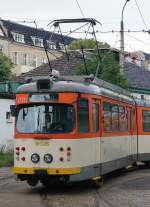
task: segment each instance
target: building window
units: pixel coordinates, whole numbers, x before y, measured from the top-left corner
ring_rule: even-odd
[[[47,40],[47,47],[52,50],[55,50],[56,48],[56,44],[54,42]]]
[[[23,63],[24,65],[28,65],[28,54],[26,53],[24,54],[23,55]]]
[[[93,103],[93,132],[98,132],[99,130],[99,104],[95,103]]]
[[[21,34],[15,32],[12,32],[13,38],[15,41],[19,42],[24,43],[24,36],[25,35]]]
[[[143,131],[146,132],[150,132],[150,110],[144,110],[142,116],[143,114]]]
[[[37,67],[37,56],[33,56],[32,66],[35,67]]]
[[[41,64],[43,64],[47,63],[47,59],[43,57],[41,59]]]
[[[84,99],[83,100],[82,98],[78,100],[78,106],[77,110],[78,118],[78,132],[85,133],[87,133],[89,130],[89,111],[88,104],[88,100]]]
[[[43,47],[43,39],[37,37],[31,36],[32,40],[34,45],[39,47]]]
[[[11,114],[11,112],[6,112],[6,122],[8,123],[12,123],[13,122]]]
[[[64,44],[60,43],[59,42],[59,46],[61,50],[65,49],[65,48]]]
[[[17,65],[18,63],[18,54],[19,53],[15,52],[13,54],[13,63]]]
[[[3,52],[3,45],[0,44],[0,51]]]

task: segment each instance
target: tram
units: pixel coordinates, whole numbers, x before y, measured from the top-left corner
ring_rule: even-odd
[[[140,160],[148,163],[150,160],[150,142],[149,138],[150,132],[150,106],[144,104],[138,103],[133,98],[129,92],[121,88],[96,78],[92,80],[86,77],[75,81],[73,77],[66,78],[58,78],[40,79],[31,83],[25,84],[19,87],[16,96],[16,106],[11,106],[12,113],[15,117],[14,166],[14,172],[20,180],[26,180],[30,185],[35,186],[39,181],[44,185],[48,185],[54,182],[71,182],[87,180],[99,180],[100,177],[115,170],[120,169],[133,164]]]
[[[26,180],[28,184],[34,186],[39,182],[46,186],[56,182],[76,182],[86,180],[90,180],[99,181],[102,176],[115,170],[124,168],[137,162],[141,161],[146,163],[150,163],[150,103],[136,100],[128,91],[119,87],[96,78],[99,71],[99,64],[101,61],[97,44],[97,55],[99,62],[96,70],[95,77],[90,76],[84,77],[64,77],[54,74],[49,59],[48,60],[51,75],[47,78],[34,81],[23,85],[18,88],[16,95],[16,105],[11,106],[11,111],[15,118],[14,160],[14,172],[20,180]],[[92,18],[84,18],[82,19],[67,19],[55,20],[50,23],[56,28],[60,28],[58,24],[71,23],[85,23],[92,27],[92,34],[97,42],[94,27],[99,22]],[[47,57],[47,47],[44,46]],[[84,51],[82,50],[84,60]],[[87,69],[85,64],[86,73]]]

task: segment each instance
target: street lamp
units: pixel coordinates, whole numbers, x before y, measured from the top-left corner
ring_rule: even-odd
[[[124,11],[126,4],[131,0],[126,0],[126,1],[122,9],[121,17],[120,32],[120,64],[121,68],[120,71],[123,75],[124,71],[124,24],[123,19]]]

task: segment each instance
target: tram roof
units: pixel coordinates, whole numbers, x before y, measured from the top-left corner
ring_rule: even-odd
[[[39,90],[38,91],[36,79],[37,81],[39,78],[37,79],[35,78],[34,82],[28,83],[23,85],[18,88],[17,93],[42,93],[57,92],[55,93],[64,92],[68,92],[83,93],[96,95],[100,95],[123,101],[134,104],[134,101],[129,91],[126,90],[120,87],[102,80],[95,77],[92,81],[90,76],[63,76],[56,80],[53,80],[53,83],[49,89],[45,90]],[[41,77],[40,79],[49,79],[49,77]]]
[[[150,107],[150,100],[140,99],[136,98],[135,101],[138,106],[149,107]]]

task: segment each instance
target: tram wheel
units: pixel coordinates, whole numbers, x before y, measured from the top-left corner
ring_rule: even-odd
[[[148,167],[150,165],[150,161],[145,161],[144,164]]]
[[[36,186],[37,185],[39,180],[37,180],[39,179],[35,177],[31,177],[27,179],[27,183],[31,186]]]
[[[41,182],[41,183],[44,187],[49,188],[55,183],[50,182],[49,180],[43,179],[39,181]]]
[[[99,178],[94,178],[93,177],[92,182],[94,186],[94,187],[98,188],[102,187],[104,182],[104,178],[102,177],[97,177]]]

